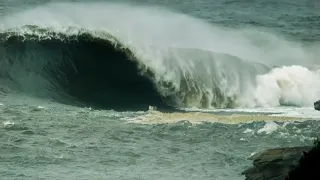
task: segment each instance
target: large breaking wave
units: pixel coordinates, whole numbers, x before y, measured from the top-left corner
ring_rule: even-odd
[[[3,94],[14,93],[24,93],[45,98],[51,98],[58,102],[70,104],[122,110],[133,109],[145,109],[149,106],[156,106],[160,108],[175,107],[222,108],[289,105],[304,106],[312,105],[313,101],[320,98],[320,77],[316,71],[312,71],[302,66],[282,66],[295,64],[302,65],[309,65],[315,62],[315,53],[305,50],[297,44],[287,42],[267,33],[245,30],[234,31],[221,28],[213,27],[199,20],[183,15],[161,9],[101,3],[87,4],[60,3],[42,6],[19,13],[6,16],[1,24],[0,41],[0,86]]]

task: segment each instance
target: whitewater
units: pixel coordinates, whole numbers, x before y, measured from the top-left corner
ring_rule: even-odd
[[[318,134],[320,113],[313,109],[313,103],[320,99],[319,32],[309,30],[320,23],[319,15],[309,9],[319,7],[296,3],[277,2],[267,3],[257,1],[253,4],[258,7],[266,7],[263,11],[270,16],[268,20],[259,10],[248,11],[246,3],[221,1],[212,3],[210,7],[203,1],[196,5],[168,2],[164,5],[156,1],[147,3],[131,2],[66,2],[48,3],[36,0],[26,4],[0,0],[0,54],[0,121],[3,125],[0,129],[0,162],[0,175],[6,179],[165,179],[245,179],[240,173],[252,163],[247,160],[249,156],[266,148],[309,144]],[[300,15],[295,9],[298,5],[304,8]],[[286,17],[283,13],[287,7],[291,8]],[[279,8],[272,14],[274,7]]]

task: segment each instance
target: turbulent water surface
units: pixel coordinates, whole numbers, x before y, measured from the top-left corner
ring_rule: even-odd
[[[0,174],[2,179],[212,179],[230,180],[245,179],[240,173],[251,165],[248,156],[267,148],[302,145],[310,145],[318,134],[320,113],[313,110],[313,102],[320,99],[320,52],[320,4],[314,0],[290,1],[233,1],[221,0],[213,2],[201,1],[98,1],[64,1],[32,0],[27,2],[0,0],[0,120],[2,124],[0,131]]]

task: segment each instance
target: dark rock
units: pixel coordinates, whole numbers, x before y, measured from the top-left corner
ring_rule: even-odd
[[[314,103],[314,109],[320,111],[320,100],[319,100],[315,102]]]
[[[290,171],[288,177],[287,176],[286,180],[319,180],[320,178],[320,141],[318,138],[314,143],[314,147],[309,151],[308,152],[304,152],[304,156],[299,160],[299,165]]]
[[[285,180],[291,170],[298,165],[299,161],[303,156],[303,152],[308,152],[313,148],[311,147],[308,146],[304,147],[281,148],[270,149],[263,152],[255,155],[248,159],[253,160],[254,167],[252,167],[241,173],[246,176],[246,180]]]

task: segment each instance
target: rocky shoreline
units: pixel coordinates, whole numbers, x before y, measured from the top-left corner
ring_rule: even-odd
[[[316,180],[320,180],[320,141],[316,140],[313,146],[295,147],[281,148],[269,149],[261,153],[254,155],[248,159],[253,160],[253,166],[241,173],[246,176],[245,180],[310,180],[308,179]]]
[[[253,161],[253,167],[246,170],[241,174],[245,176],[245,180],[307,180],[309,179],[320,180],[320,140],[318,139],[314,142],[314,146],[294,147],[281,148],[269,149],[265,151],[255,155],[248,159]],[[320,100],[314,102],[314,109],[320,111]]]
[[[299,161],[303,156],[304,152],[308,152],[312,149],[311,145],[306,147],[299,147],[285,148],[281,148],[269,149],[261,153],[254,155],[248,159],[253,160],[253,167],[246,170],[242,173],[246,178],[246,180],[285,180],[289,173],[294,167],[298,165]]]

